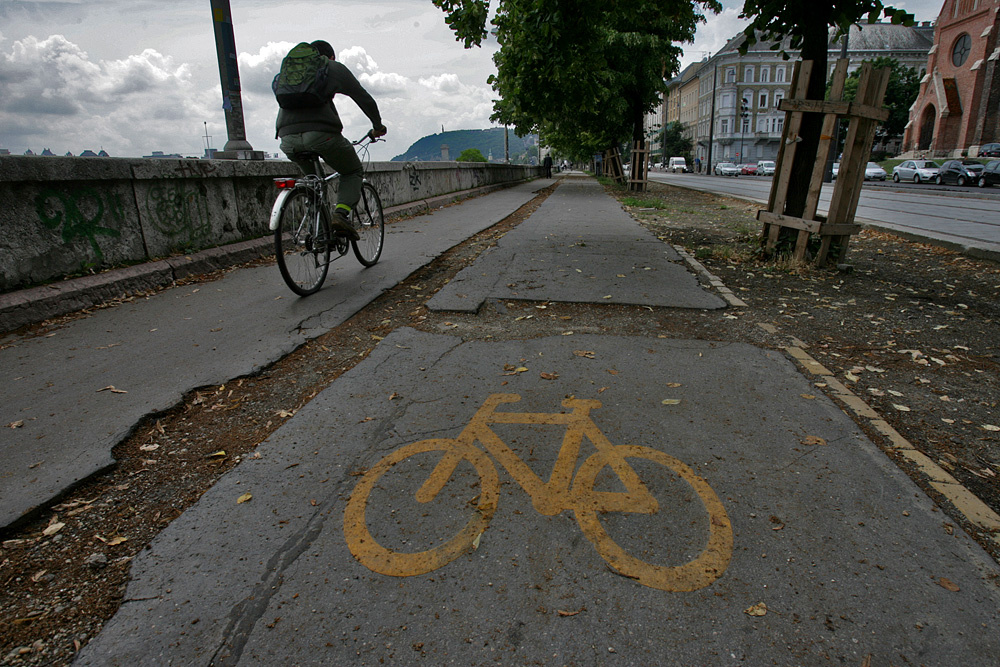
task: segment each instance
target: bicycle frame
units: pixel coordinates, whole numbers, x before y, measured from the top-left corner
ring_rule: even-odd
[[[598,400],[564,399],[562,406],[571,409],[571,413],[534,413],[496,412],[498,405],[520,401],[520,396],[513,394],[494,394],[487,399],[456,439],[460,444],[470,446],[477,440],[482,443],[487,452],[499,461],[531,498],[533,506],[541,514],[551,516],[578,506],[584,490],[571,488],[584,435],[595,446],[603,460],[619,477],[626,488],[625,492],[590,492],[587,499],[595,504],[591,507],[598,511],[626,511],[651,514],[658,510],[658,503],[620,452],[603,434],[589,415],[590,411],[602,407]],[[566,426],[566,432],[549,481],[544,483],[517,454],[490,428],[490,424],[533,424]],[[465,456],[458,449],[447,452],[415,496],[419,502],[429,502],[439,493]]]

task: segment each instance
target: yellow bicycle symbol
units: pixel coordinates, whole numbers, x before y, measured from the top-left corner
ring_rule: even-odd
[[[613,446],[590,417],[590,411],[602,407],[599,400],[565,399],[562,403],[569,413],[534,413],[496,412],[498,405],[520,401],[517,394],[494,394],[489,396],[457,438],[428,439],[405,445],[388,455],[362,475],[345,508],[344,531],[347,544],[354,557],[373,572],[394,576],[414,576],[438,569],[470,550],[488,526],[497,506],[500,486],[497,470],[485,452],[473,444],[477,440],[496,458],[527,493],[538,513],[552,516],[571,509],[584,535],[614,570],[649,587],[667,591],[693,591],[711,584],[727,570],[734,546],[730,520],[715,491],[680,460],[652,448],[629,445]],[[411,498],[423,504],[436,500],[462,462],[471,464],[479,478],[479,495],[462,506],[472,506],[472,515],[456,535],[427,550],[413,552],[381,545],[370,531],[365,512],[372,494],[386,473],[409,458],[440,451],[433,469]],[[611,513],[635,513],[651,515],[661,511],[659,503],[626,459],[644,459],[668,468],[687,483],[705,506],[707,540],[700,554],[680,565],[656,565],[632,555],[614,540],[598,518]],[[490,427],[496,424],[557,425],[567,427],[549,482],[544,482]],[[625,491],[599,491],[594,486],[600,472],[608,466],[620,481]],[[574,476],[584,436],[598,451],[587,458]]]

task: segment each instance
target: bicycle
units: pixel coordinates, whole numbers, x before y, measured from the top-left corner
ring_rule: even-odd
[[[601,401],[569,398],[561,403],[570,413],[535,413],[497,412],[498,405],[520,401],[518,394],[494,394],[488,397],[458,437],[428,439],[408,444],[387,455],[362,475],[345,506],[344,531],[346,542],[355,559],[374,572],[392,576],[413,576],[437,570],[477,546],[497,507],[500,487],[497,469],[487,454],[491,454],[529,495],[535,510],[551,517],[571,509],[582,532],[614,571],[643,585],[665,591],[693,591],[709,585],[726,571],[733,551],[732,527],[724,506],[710,485],[683,462],[658,450],[641,446],[611,444],[593,420],[589,411],[601,408]],[[654,564],[634,555],[614,540],[599,518],[612,513],[658,514],[661,505],[625,458],[640,459],[662,466],[685,482],[704,505],[707,515],[694,530],[708,532],[702,552],[680,564]],[[493,431],[493,424],[555,425],[567,427],[549,482],[545,482]],[[443,510],[443,505],[452,504],[451,510],[431,519],[429,510],[412,520],[396,515],[396,527],[383,515],[376,516],[378,539],[371,533],[366,511],[374,489],[388,501],[428,503],[442,497],[432,509]],[[453,516],[467,511],[472,504],[471,516],[454,537],[440,539],[438,545],[422,551],[405,551],[408,540],[387,535],[391,532],[416,530],[417,523],[462,523]],[[467,502],[462,495],[470,485],[453,481],[449,493],[442,493],[461,463],[470,463],[479,481],[479,495]],[[416,469],[409,478],[402,471],[395,479],[416,488],[412,495],[398,493],[384,477],[403,463],[402,467]],[[577,471],[582,441],[586,437],[598,451],[586,458]],[[605,491],[610,475],[597,479],[608,467],[625,491]],[[387,548],[378,540],[400,542]],[[427,467],[433,468],[421,484]],[[403,505],[400,514],[413,509]],[[473,445],[478,440],[486,451]],[[426,455],[440,451],[440,457]]]
[[[295,159],[313,162],[315,173],[297,178],[274,178],[279,193],[271,212],[269,227],[274,233],[276,259],[282,277],[291,290],[302,297],[318,292],[326,278],[330,263],[346,254],[350,245],[359,262],[366,268],[378,263],[384,244],[384,218],[382,205],[376,189],[367,179],[363,180],[361,197],[351,214],[351,221],[360,236],[359,241],[354,241],[341,234],[334,234],[331,227],[327,188],[328,182],[337,176],[336,172],[324,177],[319,154],[307,151],[294,154]],[[363,163],[368,163],[368,146],[379,140],[370,134],[351,143],[363,152]]]

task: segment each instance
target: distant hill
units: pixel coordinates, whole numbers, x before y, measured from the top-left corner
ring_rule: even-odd
[[[493,128],[485,130],[462,130],[445,132],[424,137],[410,146],[404,154],[394,157],[391,161],[442,161],[442,145],[449,146],[449,160],[455,160],[465,149],[478,148],[484,156],[489,157],[491,153],[494,161],[502,161],[504,157],[504,128]],[[529,135],[522,138],[516,136],[512,130],[508,130],[509,153],[512,162],[518,162],[520,156],[537,157],[537,135]]]

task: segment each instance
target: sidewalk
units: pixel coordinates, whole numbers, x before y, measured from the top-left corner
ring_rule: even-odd
[[[97,310],[42,337],[0,336],[0,427],[20,423],[19,428],[0,428],[0,526],[6,526],[114,462],[110,451],[145,417],[175,406],[186,392],[251,373],[287,355],[303,343],[342,323],[388,289],[450,247],[505,218],[554,181],[537,180],[387,226],[384,256],[377,265],[365,271],[350,254],[333,263],[323,291],[307,299],[295,298],[281,280],[274,265],[233,272],[210,284],[176,287],[105,310]],[[169,274],[170,266],[138,267],[108,274],[100,280],[116,295],[125,289],[114,281]],[[76,281],[77,289],[88,291],[91,281]],[[64,298],[74,299],[71,288],[63,287]]]
[[[514,340],[472,340],[411,329],[397,330],[257,448],[261,458],[244,461],[167,528],[132,564],[132,580],[120,611],[79,656],[80,665],[171,664],[624,664],[863,664],[992,665],[1000,651],[1000,567],[960,530],[948,535],[936,506],[783,354],[740,343],[581,333],[568,323],[560,335]],[[705,309],[722,309],[726,302],[702,287],[673,251],[642,230],[590,179],[567,178],[536,212],[429,301],[430,309],[466,312],[515,300]],[[494,194],[447,210],[481,229],[526,192]],[[386,247],[411,247],[448,216],[395,230]],[[261,275],[251,271],[225,279],[221,292],[269,291]],[[288,305],[285,339],[316,317]],[[158,322],[189,312],[185,299],[166,297]],[[260,321],[274,297],[267,293],[245,321]],[[39,341],[35,367],[53,362],[41,349],[62,336]],[[392,255],[387,281],[408,274]],[[319,315],[328,327],[338,307]]]

